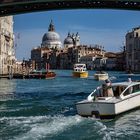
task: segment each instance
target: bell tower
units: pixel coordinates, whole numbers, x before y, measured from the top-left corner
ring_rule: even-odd
[[[55,29],[55,28],[52,20],[51,20],[48,30],[49,31],[53,31],[54,33]]]

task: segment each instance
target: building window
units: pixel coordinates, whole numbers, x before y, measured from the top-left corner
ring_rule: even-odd
[[[138,32],[136,32],[136,37],[138,37]]]

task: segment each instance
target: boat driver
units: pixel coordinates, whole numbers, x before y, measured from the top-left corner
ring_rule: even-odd
[[[114,96],[111,84],[111,82],[107,79],[106,81],[105,79],[105,84],[101,85],[103,86],[103,96],[106,97],[113,97]]]

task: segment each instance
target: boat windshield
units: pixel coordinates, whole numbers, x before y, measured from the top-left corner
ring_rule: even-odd
[[[97,95],[95,96],[101,96],[102,92],[102,88],[98,88],[94,90],[94,92],[91,96]]]
[[[102,86],[96,88],[88,97],[88,100],[91,100],[96,99],[97,96],[98,100],[101,96],[101,98],[104,97],[116,97],[116,98],[129,95],[133,93],[139,93],[140,91],[140,84],[135,85],[131,86],[128,88],[128,85],[115,85],[111,86],[113,85],[106,87],[105,88],[103,84]],[[122,94],[124,95],[121,95]]]
[[[121,96],[119,95],[125,90],[127,86],[122,86],[118,85],[120,86],[112,86],[113,93],[115,97]]]
[[[140,91],[140,84],[138,84],[136,85],[130,86],[123,94],[123,96],[132,95],[130,94],[139,93]]]
[[[112,86],[108,88],[104,88],[104,86],[99,86],[101,87],[98,87],[91,93],[89,98],[93,98],[94,96],[99,97],[114,97],[112,96],[116,97],[120,96],[120,95],[126,88],[126,86]]]

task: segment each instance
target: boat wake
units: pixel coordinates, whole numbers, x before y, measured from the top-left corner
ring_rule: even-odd
[[[71,140],[75,139],[79,140],[88,139],[86,140],[99,139],[105,140],[118,139],[122,139],[127,136],[131,138],[131,140],[134,136],[138,136],[140,131],[139,127],[140,123],[139,111],[137,111],[124,116],[116,120],[108,121],[104,121],[93,118],[84,118],[78,115],[72,116],[57,115],[53,116],[47,115],[49,116],[41,116],[19,117],[4,117],[0,118],[0,135],[3,139],[22,140],[32,140],[37,139],[35,140],[46,139],[67,139]]]
[[[15,131],[15,133],[19,131],[20,129],[20,133],[22,130],[22,134],[17,133],[17,135],[15,136],[7,136],[4,131],[5,131],[5,128],[1,128],[0,133],[0,137],[2,137],[6,139],[13,139],[17,140],[36,139],[47,138],[52,137],[61,133],[71,127],[75,125],[77,125],[85,119],[77,115],[75,116],[71,116],[67,117],[60,115],[58,116],[43,116],[19,117],[6,117],[0,118],[0,124],[5,124],[5,125],[9,131]],[[5,136],[4,135],[5,133]]]

